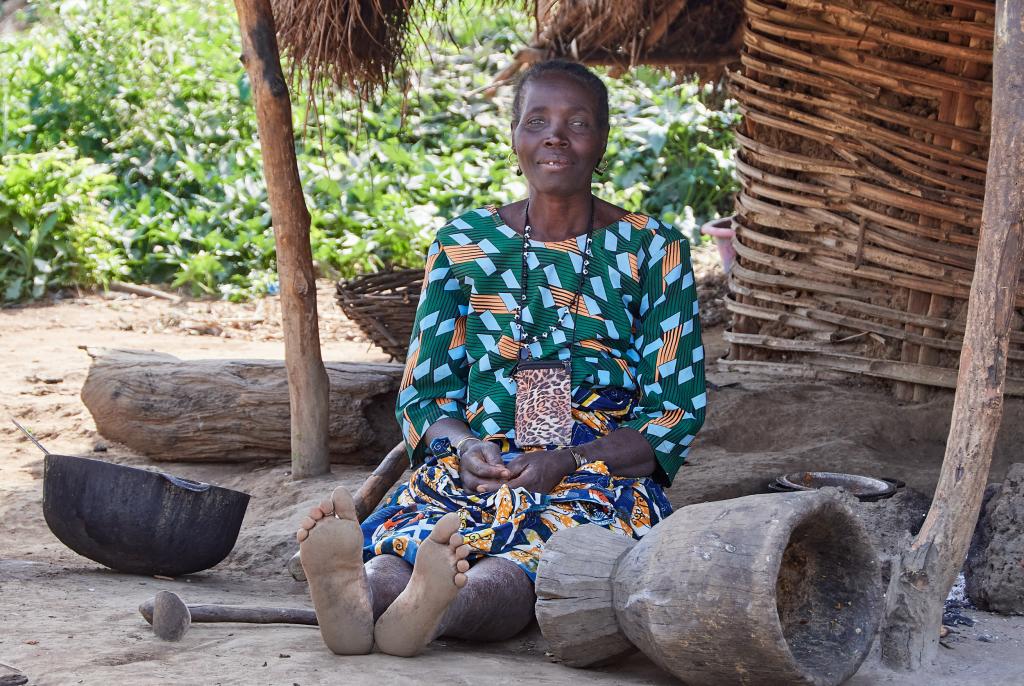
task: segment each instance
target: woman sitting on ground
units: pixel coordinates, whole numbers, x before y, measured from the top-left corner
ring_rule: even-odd
[[[337,654],[362,654],[374,648],[395,655],[416,655],[436,636],[483,640],[505,640],[522,630],[533,619],[535,573],[547,539],[559,529],[590,523],[639,539],[672,511],[661,487],[670,484],[703,420],[706,396],[697,301],[687,240],[674,228],[593,197],[590,182],[605,152],[609,128],[607,91],[600,79],[582,65],[554,59],[531,67],[515,89],[511,144],[529,188],[529,198],[497,209],[489,207],[468,212],[443,227],[428,251],[425,275],[397,411],[413,464],[422,463],[393,499],[358,526],[350,495],[341,488],[311,512],[298,531],[302,559],[324,641]]]

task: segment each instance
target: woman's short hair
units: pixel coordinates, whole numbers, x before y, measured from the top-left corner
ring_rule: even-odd
[[[513,127],[517,126],[521,117],[523,91],[530,82],[551,75],[563,76],[574,80],[591,93],[597,106],[598,123],[606,131],[609,127],[609,104],[607,88],[601,79],[583,64],[559,58],[536,62],[520,76],[515,84],[512,109],[512,121]]]

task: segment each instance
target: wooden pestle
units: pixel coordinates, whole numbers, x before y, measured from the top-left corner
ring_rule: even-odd
[[[191,623],[218,623],[229,622],[242,623],[318,625],[315,613],[312,609],[273,607],[254,607],[207,604],[190,604],[186,606],[191,616]],[[151,598],[140,604],[139,611],[148,623],[153,624],[155,598]]]
[[[207,604],[185,605],[177,595],[162,590],[158,596],[145,601],[139,607],[139,611],[148,623],[154,626],[157,635],[165,640],[179,640],[191,623],[212,623],[231,622],[240,623],[318,625],[315,612],[310,609],[271,607],[253,607]],[[390,488],[398,481],[407,468],[405,442],[400,442],[387,454],[354,495],[357,517],[361,521],[370,514]],[[154,623],[155,606],[161,596],[165,606],[175,608],[174,621]],[[288,567],[297,580],[305,580],[299,560],[299,554],[295,553]]]

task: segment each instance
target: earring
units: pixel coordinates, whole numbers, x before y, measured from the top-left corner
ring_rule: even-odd
[[[507,161],[510,167],[513,163],[513,158],[515,158],[516,174],[522,177],[523,173],[522,170],[518,163],[518,159],[515,150],[511,150],[507,157]]]
[[[594,175],[599,176],[603,176],[607,170],[607,163],[599,163],[594,170]]]

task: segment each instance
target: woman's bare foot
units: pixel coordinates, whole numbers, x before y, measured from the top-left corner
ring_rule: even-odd
[[[449,513],[439,520],[428,538],[420,544],[410,581],[405,589],[377,621],[373,631],[378,650],[392,655],[408,657],[419,654],[434,637],[443,614],[466,581],[465,573],[469,568],[468,560],[469,546],[462,544],[462,536],[457,533],[461,521],[457,513]]]
[[[314,507],[303,521],[296,535],[300,545],[300,559],[308,581],[310,592],[324,642],[333,653],[346,655],[370,653],[373,646],[373,615],[369,588],[364,570],[362,557],[363,535],[358,523],[352,498],[345,489],[338,487],[327,500]]]

